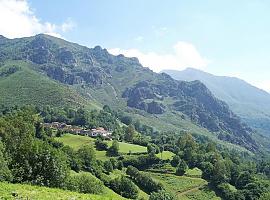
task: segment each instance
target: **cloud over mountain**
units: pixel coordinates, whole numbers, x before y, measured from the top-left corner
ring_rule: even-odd
[[[191,67],[201,69],[206,67],[211,61],[201,55],[193,44],[186,42],[182,41],[178,41],[173,47],[173,53],[169,54],[161,54],[154,52],[143,52],[137,49],[122,49],[118,48],[108,49],[109,52],[115,55],[122,54],[128,57],[136,57],[139,59],[143,66],[148,67],[154,71],[157,72],[167,69],[181,70],[187,67]]]
[[[6,36],[4,37],[12,38],[30,36],[40,33],[46,33],[54,36],[61,37],[61,33],[71,29],[75,26],[74,22],[70,19],[64,22],[60,25],[48,22],[42,22],[35,14],[26,0],[0,0],[0,34]]]

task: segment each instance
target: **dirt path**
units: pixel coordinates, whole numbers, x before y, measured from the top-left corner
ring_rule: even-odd
[[[198,186],[191,189],[187,190],[186,191],[177,193],[177,196],[181,196],[186,195],[186,194],[200,189],[202,186]]]

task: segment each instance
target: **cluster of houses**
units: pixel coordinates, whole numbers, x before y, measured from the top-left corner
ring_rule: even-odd
[[[111,140],[112,138],[112,133],[104,129],[103,127],[99,127],[95,129],[85,129],[81,127],[69,125],[65,123],[55,122],[51,122],[53,123],[43,123],[43,125],[44,127],[51,128],[64,131],[70,133],[78,135],[88,136],[91,137],[96,137],[101,136],[106,139]]]

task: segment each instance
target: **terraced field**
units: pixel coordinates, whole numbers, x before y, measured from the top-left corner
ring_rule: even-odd
[[[212,191],[208,186],[208,182],[200,178],[195,178],[184,176],[178,176],[170,174],[165,174],[150,172],[146,172],[152,177],[163,184],[166,190],[176,195],[176,197],[180,200],[196,199],[201,200],[220,200],[220,198],[216,196],[215,192]]]
[[[192,200],[196,199],[201,200],[220,200],[220,198],[216,196],[215,192],[210,189],[207,182],[201,178],[201,170],[194,168],[187,171],[184,176],[177,176],[173,174],[173,169],[167,170],[172,171],[169,173],[160,173],[163,169],[157,170],[152,170],[148,172],[153,178],[160,182],[164,185],[166,190],[176,195],[179,200]],[[81,146],[85,144],[90,144],[94,145],[95,139],[89,137],[69,134],[66,134],[56,140],[63,142],[66,146],[67,144],[76,150]],[[142,146],[121,142],[119,142],[119,151],[124,154],[130,153],[142,153],[147,152],[147,148]],[[174,153],[167,151],[165,151],[161,154],[157,154],[157,156],[165,160],[172,159]],[[104,160],[108,159],[105,151],[96,151],[96,155],[98,159]],[[111,174],[112,177],[121,175],[125,175],[125,173],[117,170]],[[147,199],[148,195],[140,190],[140,197]],[[108,141],[108,145],[111,145],[112,141]]]

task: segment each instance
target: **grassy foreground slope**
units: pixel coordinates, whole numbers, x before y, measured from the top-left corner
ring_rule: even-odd
[[[71,192],[66,190],[51,188],[35,186],[23,184],[13,184],[2,182],[0,182],[0,199],[10,200],[17,199],[21,199],[42,200],[49,200],[53,199],[58,200],[71,200],[69,199],[78,200],[122,200],[126,199],[116,194],[111,191],[108,192],[107,189],[102,195],[84,194],[79,193],[75,192]]]

